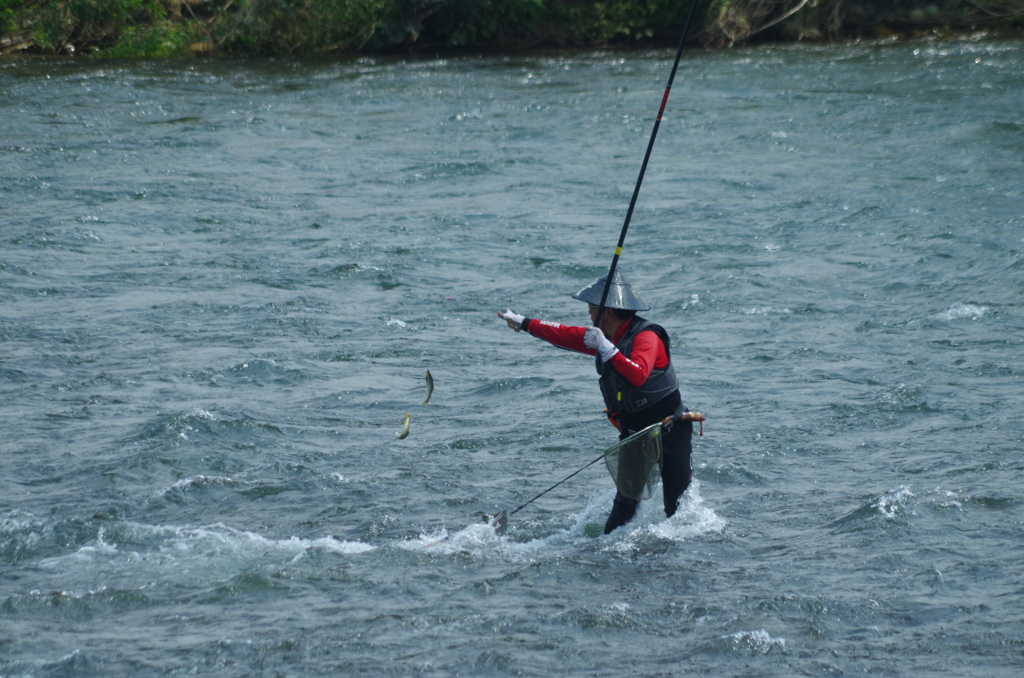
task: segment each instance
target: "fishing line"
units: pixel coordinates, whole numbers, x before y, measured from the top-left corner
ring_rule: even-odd
[[[671,430],[673,424],[678,421],[687,421],[687,415],[697,414],[702,417],[699,413],[686,412],[680,418],[668,417],[663,420],[627,437],[606,450],[598,457],[560,481],[535,496],[507,514],[512,515],[542,496],[591,466],[632,443],[647,436],[655,427],[660,427],[659,431],[666,432]]]
[[[511,511],[507,511],[503,510],[494,516],[485,516],[487,522],[494,527],[497,534],[503,534],[507,528],[508,522],[508,517],[516,513],[544,495],[604,458],[608,452],[606,451],[589,463],[535,496],[523,504]],[[423,550],[430,548],[446,541],[452,536],[447,534],[445,537],[424,546]]]
[[[640,189],[652,151],[662,118],[690,28],[695,7],[698,2],[691,0],[687,16],[675,58],[642,164],[613,257],[600,303],[593,326],[598,326],[606,304],[607,298],[622,250],[628,229]]]
[[[509,512],[508,515],[512,515],[514,514],[534,501],[557,487],[604,458],[607,453],[606,451],[583,467],[574,472],[565,478],[532,498],[517,508]]]

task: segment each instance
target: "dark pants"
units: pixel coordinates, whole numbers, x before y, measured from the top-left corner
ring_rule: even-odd
[[[692,450],[692,422],[679,422],[674,423],[671,430],[662,435],[662,459],[661,472],[665,513],[669,518],[676,512],[679,499],[688,487],[692,478],[691,458]],[[629,522],[635,515],[640,502],[624,496],[617,492],[613,504],[612,510],[606,522],[604,533],[608,534],[616,528]],[[619,438],[626,438],[633,431],[624,431]]]

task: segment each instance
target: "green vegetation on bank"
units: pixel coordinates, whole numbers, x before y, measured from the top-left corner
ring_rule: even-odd
[[[575,47],[667,42],[677,39],[688,5],[686,0],[0,0],[0,52],[71,53],[110,57],[182,57],[200,54],[233,56],[455,48]],[[1021,29],[1024,25],[1024,0],[695,0],[697,23],[691,32],[694,42],[711,45],[733,45],[755,40],[802,40],[884,35],[920,31],[955,31],[985,29]]]

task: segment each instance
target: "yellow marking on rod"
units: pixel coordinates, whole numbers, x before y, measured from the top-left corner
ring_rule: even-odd
[[[618,245],[615,250],[615,254],[616,256],[620,256],[622,252],[622,247],[618,247]]]
[[[621,402],[622,400],[622,394],[623,393],[619,392],[617,394],[617,400]]]

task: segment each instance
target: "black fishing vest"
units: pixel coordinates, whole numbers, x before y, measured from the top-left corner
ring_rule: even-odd
[[[610,365],[603,362],[599,354],[596,359],[597,372],[600,376],[599,383],[604,400],[610,414],[633,413],[647,408],[678,390],[678,381],[671,360],[669,349],[670,342],[666,331],[660,326],[635,315],[629,327],[616,346],[626,358],[630,356],[634,339],[641,331],[652,330],[657,334],[664,344],[670,363],[663,369],[654,368],[645,382],[639,387],[634,386]]]

